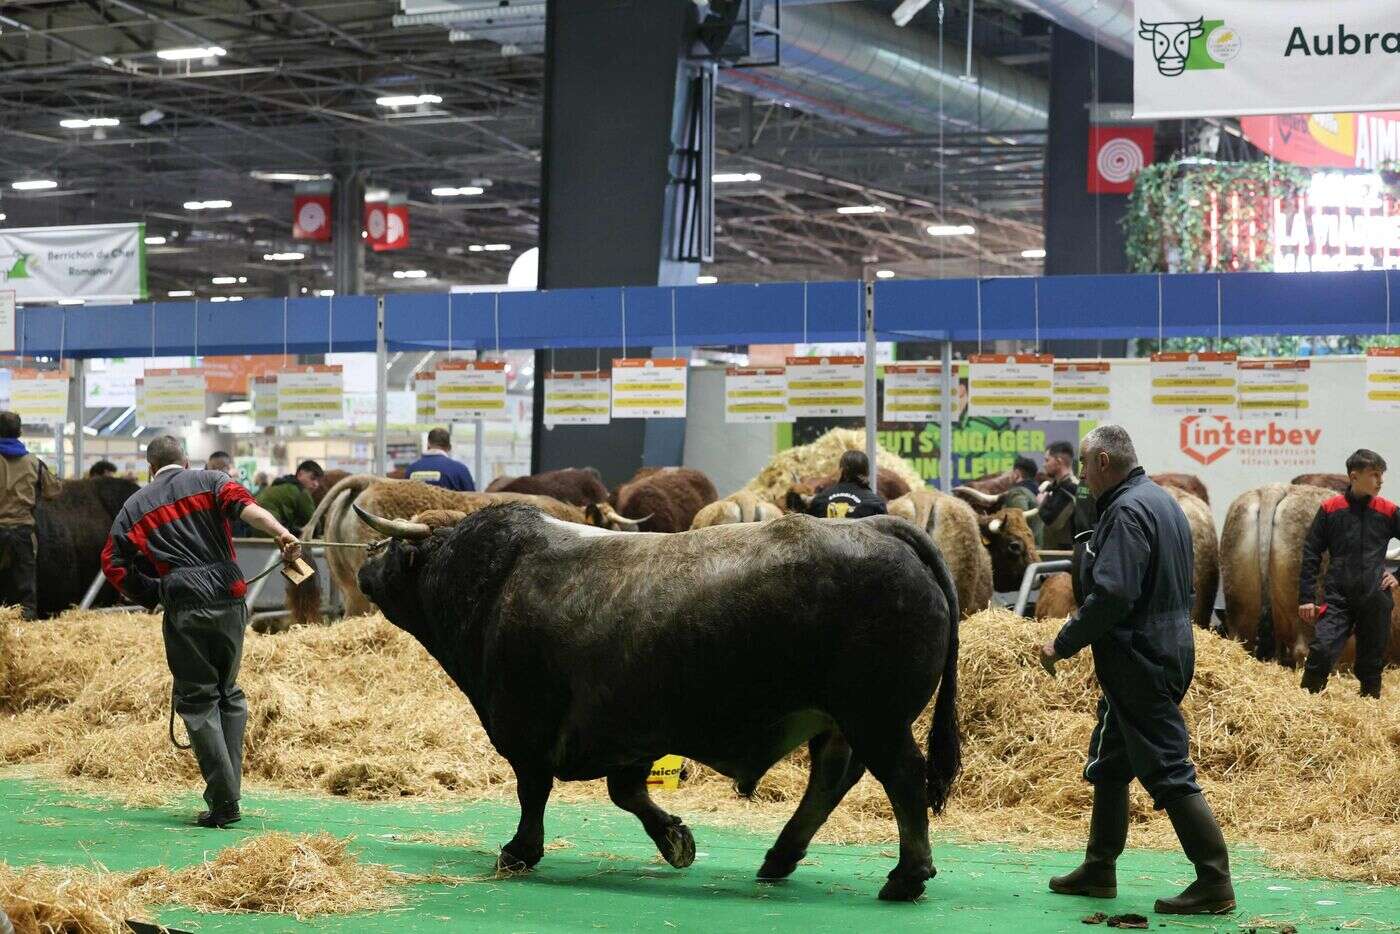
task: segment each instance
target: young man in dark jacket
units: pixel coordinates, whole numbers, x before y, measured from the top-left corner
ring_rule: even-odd
[[[1184,850],[1196,868],[1197,880],[1178,896],[1156,901],[1158,913],[1191,914],[1223,913],[1236,907],[1226,844],[1214,816],[1201,791],[1189,753],[1189,735],[1179,707],[1193,677],[1194,663],[1192,538],[1189,523],[1176,501],[1148,478],[1138,463],[1131,439],[1123,428],[1108,424],[1092,431],[1081,444],[1082,479],[1097,497],[1098,519],[1081,572],[1087,597],[1055,639],[1041,648],[1042,663],[1053,677],[1056,663],[1092,646],[1095,673],[1103,691],[1084,776],[1095,788],[1086,858],[1077,870],[1049,881],[1052,892],[1108,898],[1116,896],[1116,860],[1126,844],[1129,814],[1128,784],[1136,777],[1152,796],[1155,807],[1166,810]]]
[[[1389,541],[1400,536],[1400,515],[1396,504],[1379,496],[1387,463],[1378,453],[1361,448],[1346,461],[1350,485],[1347,491],[1322,502],[1303,545],[1300,579],[1300,617],[1304,623],[1317,623],[1302,677],[1302,687],[1314,693],[1321,692],[1349,636],[1356,634],[1355,670],[1362,696],[1380,698],[1384,662],[1390,633],[1393,591],[1398,581],[1386,570],[1385,561]],[[1323,554],[1330,556],[1322,603],[1316,603],[1318,573]]]
[[[869,475],[870,471],[868,458],[864,452],[851,450],[844,452],[839,461],[839,482],[813,498],[807,513],[818,518],[863,518],[868,516],[888,514],[887,504],[883,497],[870,489]]]
[[[179,439],[165,435],[150,442],[146,450],[152,481],[128,500],[114,522],[101,562],[106,579],[125,597],[150,609],[164,605],[163,631],[167,660],[174,679],[174,708],[183,720],[206,785],[204,799],[210,807],[196,818],[200,826],[221,828],[240,819],[241,763],[248,704],[237,681],[247,620],[246,584],[235,560],[230,522],[239,518],[276,540],[287,562],[301,556],[299,540],[266,510],[255,504],[246,489],[222,472],[190,469]]]

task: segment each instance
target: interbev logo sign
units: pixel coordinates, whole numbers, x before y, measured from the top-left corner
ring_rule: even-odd
[[[1139,38],[1151,43],[1151,51],[1159,73],[1165,77],[1176,77],[1188,70],[1194,71],[1223,69],[1227,63],[1239,55],[1242,45],[1239,31],[1226,25],[1224,20],[1206,20],[1203,16],[1188,22],[1139,22]]]
[[[1264,425],[1236,426],[1227,416],[1190,415],[1180,421],[1180,449],[1187,457],[1207,467],[1237,449],[1245,466],[1284,466],[1309,467],[1315,464],[1317,447],[1323,433],[1323,428],[1289,425],[1271,421]]]

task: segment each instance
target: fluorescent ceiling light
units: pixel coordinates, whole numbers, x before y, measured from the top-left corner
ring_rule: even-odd
[[[164,118],[165,114],[158,109],[153,108],[144,112],[139,116],[138,121],[141,126],[149,126],[158,122]]]
[[[1021,252],[1021,257],[1027,259],[1044,259],[1047,254],[1045,249],[1028,249]]]
[[[762,180],[761,174],[753,172],[747,173],[716,173],[711,176],[714,183],[726,183],[757,182]]]
[[[170,61],[183,61],[221,57],[227,54],[223,47],[212,46],[208,47],[184,47],[157,51],[157,56],[163,60]]]
[[[263,254],[264,261],[275,262],[293,262],[305,259],[305,254],[301,252],[277,252],[275,253]]]
[[[718,281],[718,277],[711,275],[698,275],[695,282],[699,285],[705,285],[716,284]]]
[[[912,20],[914,16],[929,4],[930,0],[904,0],[891,14],[892,18],[899,27],[904,27]]]
[[[435,187],[430,191],[434,196],[441,197],[470,196],[476,196],[484,193],[484,188],[477,186],[463,186],[459,187]]]
[[[875,273],[876,277],[880,279],[889,279],[894,278],[896,274],[893,270],[881,269]]]
[[[172,290],[167,292],[167,297],[172,298],[184,298],[193,297],[194,292],[190,290]]]
[[[244,300],[244,296],[238,295],[228,296],[228,301],[233,302],[240,302]]]
[[[45,190],[56,188],[58,184],[56,181],[44,179],[34,179],[13,182],[11,187],[15,190],[22,191]]]
[[[855,215],[878,214],[885,213],[887,209],[884,205],[854,205],[850,206],[843,206],[836,209],[838,213],[846,215]]]
[[[935,237],[968,236],[975,234],[975,228],[970,225],[932,225],[927,228],[927,234]]]
[[[216,276],[211,279],[212,284],[220,285],[237,284],[237,277],[231,276]]]
[[[493,244],[488,244],[484,245],[484,250],[490,252],[498,252],[509,251],[513,248],[508,244],[504,244],[497,243]]]
[[[428,93],[415,95],[396,95],[379,97],[375,100],[379,106],[393,108],[404,106],[414,106],[424,104],[437,104],[442,103],[442,99],[439,95]]]
[[[188,201],[184,203],[184,209],[193,211],[203,210],[226,209],[232,207],[232,202],[224,199],[215,199],[217,200],[199,201]]]
[[[74,299],[60,299],[57,304],[63,306],[76,306],[85,305],[85,300],[78,298]]]
[[[144,241],[145,245],[154,246],[164,245],[167,243],[167,239],[162,236],[145,236]]]
[[[317,297],[334,297],[336,293],[334,289],[321,289],[316,292]]]
[[[0,222],[2,222],[6,220],[8,216],[4,213],[0,213]]]
[[[228,298],[225,296],[212,296],[209,300],[214,303],[222,303],[228,301]]]
[[[245,284],[248,280],[246,276],[239,276],[236,281],[240,284]]]
[[[272,171],[251,171],[249,176],[256,180],[276,182],[305,182],[326,180],[331,178],[330,174],[326,173],[313,174],[307,173]]]
[[[426,278],[428,274],[425,270],[417,269],[411,270],[394,270],[393,277],[397,279],[417,279]]]

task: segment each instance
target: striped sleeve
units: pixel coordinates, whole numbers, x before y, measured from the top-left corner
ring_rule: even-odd
[[[238,519],[246,506],[254,503],[254,499],[246,488],[241,484],[225,476],[216,483],[214,492],[221,511],[230,519]]]

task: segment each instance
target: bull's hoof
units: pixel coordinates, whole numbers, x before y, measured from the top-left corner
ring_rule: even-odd
[[[882,888],[878,896],[880,900],[913,902],[925,893],[925,879],[913,878],[900,874],[897,870],[891,873],[886,883]],[[931,878],[937,873],[931,868],[926,878]]]
[[[793,859],[770,852],[765,857],[765,861],[757,872],[757,880],[761,882],[779,882],[784,880],[795,871],[800,861],[801,857]]]
[[[503,847],[496,863],[496,871],[501,874],[515,874],[524,873],[532,870],[542,857],[542,853],[530,856],[523,856],[515,854],[507,847]]]
[[[653,838],[662,857],[674,868],[686,868],[693,864],[696,857],[696,847],[692,832],[677,818],[673,818],[673,822],[666,825],[658,836]]]

